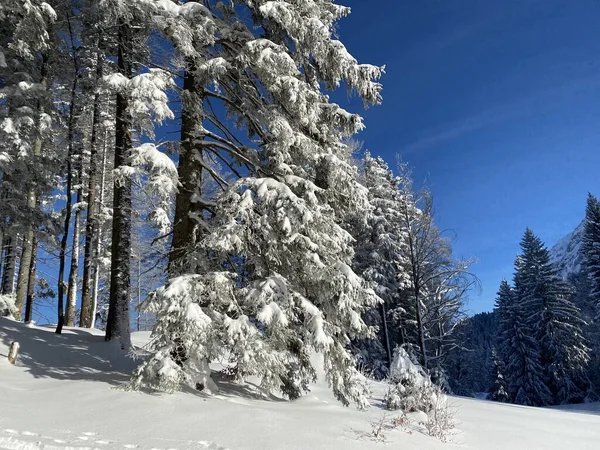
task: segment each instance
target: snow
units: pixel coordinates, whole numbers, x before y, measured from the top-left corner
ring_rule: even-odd
[[[580,253],[585,222],[586,221],[582,221],[573,232],[570,233],[558,241],[550,250],[550,260],[559,270],[559,274],[565,279],[572,275],[578,274],[581,269],[581,265],[582,261]]]
[[[17,312],[15,304],[16,295],[12,294],[2,294],[0,297],[0,316],[6,316],[11,315]]]
[[[188,19],[193,19],[199,16],[210,16],[211,14],[209,10],[205,6],[198,3],[192,2],[183,5],[179,5],[171,0],[153,0],[149,2],[147,0],[143,0],[144,3],[148,3],[152,7],[156,7],[159,11],[168,16],[175,17],[179,16]]]
[[[44,2],[42,2],[40,6],[42,11],[44,12],[51,21],[55,21],[57,19],[57,15],[55,11],[48,3]]]
[[[210,396],[197,391],[181,392],[170,395],[152,395],[120,389],[137,363],[122,354],[118,346],[104,342],[101,331],[66,328],[63,335],[55,335],[52,328],[25,325],[0,317],[0,448],[29,450],[164,449],[260,450],[277,449],[364,449],[397,448],[442,449],[596,449],[600,440],[600,404],[575,405],[558,409],[538,409],[449,396],[449,401],[457,413],[458,428],[446,444],[425,434],[417,424],[384,431],[386,444],[368,436],[374,423],[384,412],[378,407],[386,385],[373,382],[372,408],[366,412],[340,406],[323,380],[322,365],[318,365],[319,382],[313,386],[310,394],[291,402],[263,395],[260,387],[251,383],[237,384],[215,372],[220,366],[212,365],[213,375],[220,387],[220,395]],[[20,354],[15,366],[10,365],[6,358],[11,341],[20,342]],[[134,345],[143,346],[149,338],[149,332],[132,334]]]

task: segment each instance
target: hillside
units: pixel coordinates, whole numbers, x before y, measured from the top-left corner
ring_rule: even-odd
[[[222,392],[218,396],[208,397],[191,391],[169,395],[152,395],[125,391],[119,388],[136,364],[112,345],[104,342],[100,332],[95,330],[69,329],[61,336],[55,335],[51,329],[31,327],[2,318],[0,324],[0,449],[82,450],[127,448],[150,449],[228,449],[232,450],[301,449],[360,449],[383,448],[381,442],[369,437],[373,422],[383,416],[379,404],[386,385],[373,383],[372,407],[367,413],[343,407],[333,399],[322,377],[310,394],[295,402],[263,397],[253,384],[236,385],[216,376]],[[585,413],[523,407],[455,397],[450,399],[459,425],[447,444],[426,435],[414,418],[409,426],[385,431],[386,439],[394,448],[551,449],[573,448],[594,449],[600,440],[600,416],[594,404]],[[8,345],[16,339],[22,346],[17,366],[10,365],[7,360]],[[139,346],[148,338],[147,334],[136,334],[135,339]]]
[[[579,252],[581,245],[584,228],[584,222],[582,221],[573,232],[570,233],[561,239],[551,248],[550,253],[551,261],[559,268],[559,272],[563,278],[567,278],[571,275],[579,273],[581,269],[581,257]]]

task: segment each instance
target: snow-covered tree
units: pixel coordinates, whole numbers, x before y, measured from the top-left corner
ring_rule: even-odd
[[[497,332],[497,341],[496,345],[497,351],[497,358],[505,367],[508,362],[510,355],[510,348],[508,345],[513,324],[510,322],[513,317],[510,309],[513,305],[515,301],[515,295],[513,290],[506,279],[502,279],[496,298],[494,312],[495,310],[498,325]]]
[[[520,296],[521,271],[525,264],[522,256],[518,256],[515,263],[515,296],[507,310],[506,329],[507,340],[505,344],[509,355],[506,365],[506,372],[509,395],[511,402],[531,406],[541,406],[549,404],[552,400],[552,395],[545,383],[544,370],[541,363],[541,353],[539,344],[529,321],[530,313],[526,308]]]
[[[15,304],[15,295],[8,295],[0,294],[0,317],[12,317],[16,315],[17,311]]]
[[[502,359],[501,359],[494,350],[492,357],[493,364],[492,365],[491,381],[488,399],[493,401],[502,402],[509,402],[510,400],[506,376],[506,367]]]
[[[140,146],[135,152],[134,135],[146,135],[150,138],[154,138],[154,124],[174,117],[168,105],[168,97],[165,91],[174,85],[170,75],[162,69],[151,68],[146,71],[139,70],[146,52],[145,38],[152,28],[148,28],[158,3],[146,1],[128,1],[102,0],[100,5],[117,25],[114,29],[114,48],[117,58],[117,72],[104,77],[105,81],[116,96],[115,122],[114,184],[113,191],[113,214],[111,240],[111,274],[106,336],[107,340],[120,339],[122,347],[130,347],[129,337],[130,303],[132,208],[132,177],[135,173],[133,154],[143,152]]]
[[[405,200],[401,192],[400,179],[396,177],[382,158],[372,156],[367,151],[363,160],[363,174],[360,181],[368,190],[370,209],[366,217],[353,218],[351,229],[356,240],[354,269],[366,280],[373,282],[375,291],[382,300],[378,306],[367,311],[364,317],[366,323],[379,329],[374,338],[357,342],[356,346],[362,361],[377,377],[383,377],[387,374],[392,358],[392,342],[390,336],[388,311],[392,308],[397,308],[401,302],[400,293],[409,285],[409,277],[406,272],[408,251],[406,242],[407,234],[401,218],[402,204]]]
[[[358,63],[333,36],[334,23],[350,11],[329,1],[282,2],[262,1],[249,3],[239,2],[233,8],[219,3],[220,10],[208,11],[216,33],[228,42],[223,53],[206,61],[202,67],[208,85],[216,84],[228,95],[221,97],[254,141],[258,159],[251,161],[252,173],[229,186],[213,208],[214,215],[198,248],[197,273],[177,276],[148,299],[146,308],[157,313],[153,356],[137,370],[133,385],[149,383],[172,387],[185,380],[194,386],[211,387],[208,362],[216,357],[228,355],[232,372],[239,378],[257,374],[267,389],[279,389],[292,398],[301,394],[315,375],[309,357],[314,349],[324,354],[326,375],[338,400],[366,407],[366,387],[348,348],[351,340],[368,336],[371,331],[360,315],[378,300],[374,292],[352,271],[353,239],[339,224],[348,215],[367,208],[367,191],[356,182],[356,168],[341,159],[347,148],[342,141],[363,127],[361,118],[332,103],[321,90],[321,84],[333,89],[343,83],[362,97],[366,104],[379,103],[380,86],[376,81],[383,69]],[[248,153],[241,147],[239,158]],[[232,151],[231,139],[225,145]]]
[[[403,335],[403,343],[409,343],[417,347],[420,362],[426,371],[442,363],[447,350],[456,344],[452,338],[452,332],[462,313],[462,306],[469,290],[477,284],[477,279],[469,273],[470,261],[454,260],[450,240],[442,235],[434,220],[433,200],[430,193],[426,190],[414,193],[411,177],[406,164],[399,164],[402,199],[400,213],[401,224],[406,233],[408,287],[401,292],[400,314],[393,310],[393,315],[399,317]],[[438,367],[438,372],[444,370]]]
[[[35,245],[40,226],[48,224],[48,217],[42,207],[44,199],[55,186],[52,169],[55,169],[54,152],[46,146],[52,141],[51,136],[54,125],[54,106],[51,101],[50,80],[50,52],[53,45],[52,27],[56,19],[56,12],[48,3],[37,0],[29,0],[22,2],[4,2],[0,7],[1,30],[0,35],[0,142],[0,170],[2,174],[1,190],[3,199],[0,211],[2,218],[2,231],[7,249],[7,270],[4,278],[7,292],[15,291],[16,297],[17,317],[21,317],[27,296],[30,268],[35,252]],[[22,237],[16,287],[13,283],[17,256],[17,233]]]
[[[422,311],[422,322],[425,332],[424,336],[429,369],[434,382],[445,389],[449,389],[447,382],[445,365],[451,351],[463,345],[456,335],[455,331],[464,315],[464,305],[468,292],[478,285],[478,280],[469,270],[472,260],[456,260],[452,258],[450,244],[442,241],[439,245],[437,259],[431,259],[436,265],[435,276],[431,278],[423,291],[425,299]]]
[[[386,394],[384,400],[386,407],[391,410],[396,410],[400,409],[404,412],[428,412],[434,408],[439,402],[445,403],[446,399],[440,388],[433,383],[428,375],[419,364],[414,362],[410,357],[407,351],[402,347],[396,347],[394,354],[394,358],[390,368],[390,373],[389,380],[391,385]]]
[[[581,251],[584,263],[584,269],[590,283],[590,292],[589,294],[591,302],[596,306],[597,319],[600,320],[600,201],[593,195],[589,193],[587,201],[583,239]]]
[[[513,320],[513,330],[508,330],[509,340],[514,343],[510,349],[515,354],[515,338],[521,346],[519,357],[530,359],[532,368],[539,363],[543,372],[543,381],[546,388],[536,393],[530,392],[524,397],[515,396],[513,400],[520,404],[526,397],[529,401],[537,395],[539,397],[532,404],[554,403],[558,404],[583,400],[590,385],[586,380],[585,369],[589,359],[589,350],[585,343],[582,330],[585,325],[579,310],[572,301],[573,289],[558,277],[554,268],[550,263],[548,252],[540,239],[527,229],[521,243],[522,252],[516,264],[515,281],[515,300],[508,313],[515,316],[508,320]],[[518,376],[513,380],[513,387],[518,386],[525,371],[513,371],[508,363],[508,377]],[[552,395],[543,401],[539,394],[547,390]],[[526,377],[533,379],[533,369]],[[525,350],[528,341],[531,345]]]
[[[589,360],[589,350],[585,343],[582,330],[585,324],[581,317],[580,311],[573,303],[573,289],[558,277],[554,268],[550,263],[548,252],[540,239],[527,229],[521,245],[523,251],[522,258],[523,264],[515,282],[517,293],[529,315],[528,320],[540,345],[541,353],[541,362],[545,370],[546,383],[553,395],[555,403],[559,404],[583,400],[586,391],[585,368]]]

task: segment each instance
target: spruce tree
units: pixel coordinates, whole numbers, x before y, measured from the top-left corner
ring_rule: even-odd
[[[502,279],[499,290],[496,298],[494,311],[498,322],[497,343],[496,347],[498,348],[497,356],[505,365],[508,360],[510,352],[506,344],[508,342],[509,334],[511,327],[510,318],[512,317],[509,312],[514,302],[514,292],[506,279]]]
[[[516,259],[514,280],[515,286],[515,298],[507,310],[507,321],[506,340],[507,351],[509,355],[506,368],[508,391],[511,402],[528,406],[543,406],[552,402],[551,393],[545,383],[544,372],[541,362],[541,354],[539,345],[528,319],[531,315],[522,299],[525,280],[522,272],[526,266],[525,256],[521,255]]]
[[[174,116],[168,105],[168,95],[164,92],[175,84],[166,70],[156,68],[140,71],[140,62],[147,58],[147,40],[156,12],[168,7],[165,3],[127,0],[102,0],[101,6],[107,10],[107,15],[116,25],[112,30],[112,49],[116,54],[117,72],[103,78],[114,93],[116,104],[114,122],[115,135],[114,154],[113,201],[109,305],[106,328],[106,340],[119,339],[123,348],[130,348],[130,308],[132,225],[132,209],[133,177],[136,173],[136,159],[144,158],[149,149],[156,148],[151,144],[136,145],[135,138],[145,134],[149,139],[154,139],[154,125]]]
[[[573,303],[573,289],[558,277],[555,268],[551,265],[548,251],[540,240],[531,230],[527,229],[521,243],[522,254],[515,278],[515,290],[518,301],[522,306],[525,322],[531,333],[531,337],[539,343],[540,360],[544,373],[544,382],[552,394],[551,402],[557,404],[583,400],[587,389],[585,377],[585,367],[589,359],[589,351],[585,344],[582,330],[585,325],[579,310]]]
[[[584,270],[590,282],[590,300],[596,308],[597,319],[600,320],[600,201],[590,193],[587,200],[586,213],[582,246],[581,251],[583,258],[584,266]]]

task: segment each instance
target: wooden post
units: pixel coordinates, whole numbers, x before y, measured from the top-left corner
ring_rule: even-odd
[[[11,343],[9,350],[8,359],[10,363],[14,365],[16,362],[18,354],[19,348],[19,343],[15,341]]]

